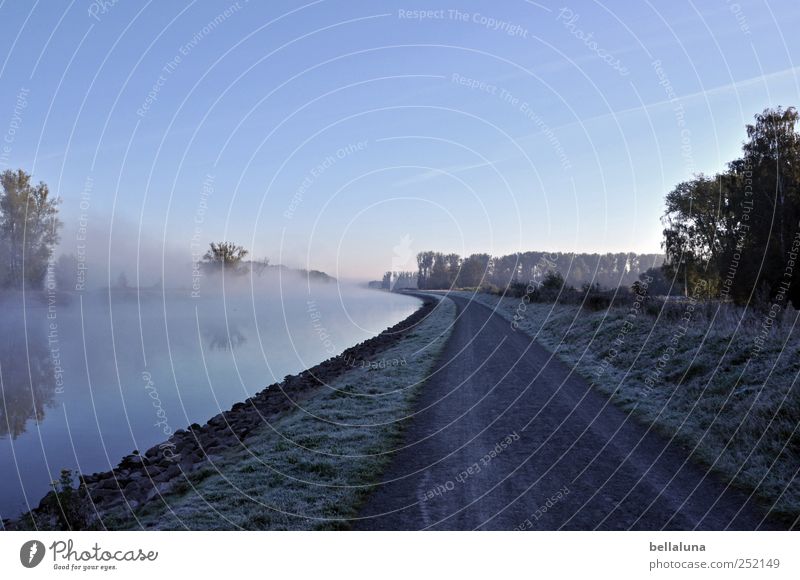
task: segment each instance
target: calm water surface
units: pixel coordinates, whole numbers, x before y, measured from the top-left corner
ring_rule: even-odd
[[[419,301],[411,297],[334,284],[322,284],[275,291],[244,291],[194,298],[183,292],[121,290],[59,295],[55,305],[48,305],[47,295],[27,295],[23,309],[21,296],[4,297],[0,306],[0,468],[0,517],[11,517],[36,506],[62,468],[73,468],[85,474],[110,469],[135,448],[143,451],[166,438],[170,432],[207,419],[269,385],[324,360],[402,320],[419,307]]]

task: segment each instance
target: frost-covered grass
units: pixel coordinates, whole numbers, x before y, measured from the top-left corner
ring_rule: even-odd
[[[797,383],[800,366],[800,330],[797,310],[790,310],[770,325],[767,314],[748,312],[738,307],[699,302],[668,303],[664,308],[635,307],[636,296],[631,296],[631,304],[593,312],[574,305],[522,304],[520,299],[477,293],[473,298],[488,305],[511,322],[517,314],[518,329],[534,337],[623,408],[666,435],[673,436],[692,449],[694,458],[709,466],[736,485],[755,492],[770,503],[777,513],[800,515],[800,388]]]
[[[456,308],[450,299],[444,299],[430,316],[388,348],[371,358],[372,365],[355,365],[306,401],[303,407],[281,416],[270,425],[264,425],[246,440],[247,448],[229,451],[211,465],[191,474],[184,485],[164,497],[168,507],[157,498],[136,511],[137,522],[129,518],[105,522],[109,527],[175,529],[289,529],[293,530],[346,528],[372,485],[376,483],[402,438],[402,429],[417,393],[424,383],[449,335]]]

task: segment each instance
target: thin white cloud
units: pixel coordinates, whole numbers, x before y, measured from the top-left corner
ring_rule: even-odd
[[[440,177],[447,177],[448,174],[456,174],[473,169],[487,167],[498,162],[479,162],[481,163],[453,165],[436,169],[427,170],[413,176],[393,182],[392,187],[403,187],[408,185],[412,185],[424,182]]]

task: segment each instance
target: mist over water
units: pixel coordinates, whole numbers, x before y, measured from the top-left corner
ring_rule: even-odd
[[[37,505],[63,467],[87,474],[114,468],[122,456],[164,441],[173,432],[195,422],[200,423],[284,377],[314,365],[378,333],[414,312],[420,303],[412,297],[369,290],[353,284],[312,282],[295,271],[276,269],[265,276],[205,277],[199,289],[121,288],[66,292],[5,293],[0,299],[4,322],[0,334],[0,375],[2,382],[0,405],[0,468],[5,476],[0,481],[0,517],[10,517]]]

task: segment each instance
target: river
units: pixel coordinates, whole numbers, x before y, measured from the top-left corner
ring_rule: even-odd
[[[4,298],[0,307],[0,388],[0,517],[9,518],[37,505],[63,467],[86,474],[110,469],[134,449],[143,451],[167,438],[172,431],[202,422],[275,382],[329,358],[399,322],[418,308],[419,301],[411,297],[333,283],[209,293],[193,297],[190,292],[122,289],[54,295],[28,293],[23,303],[20,293]]]

